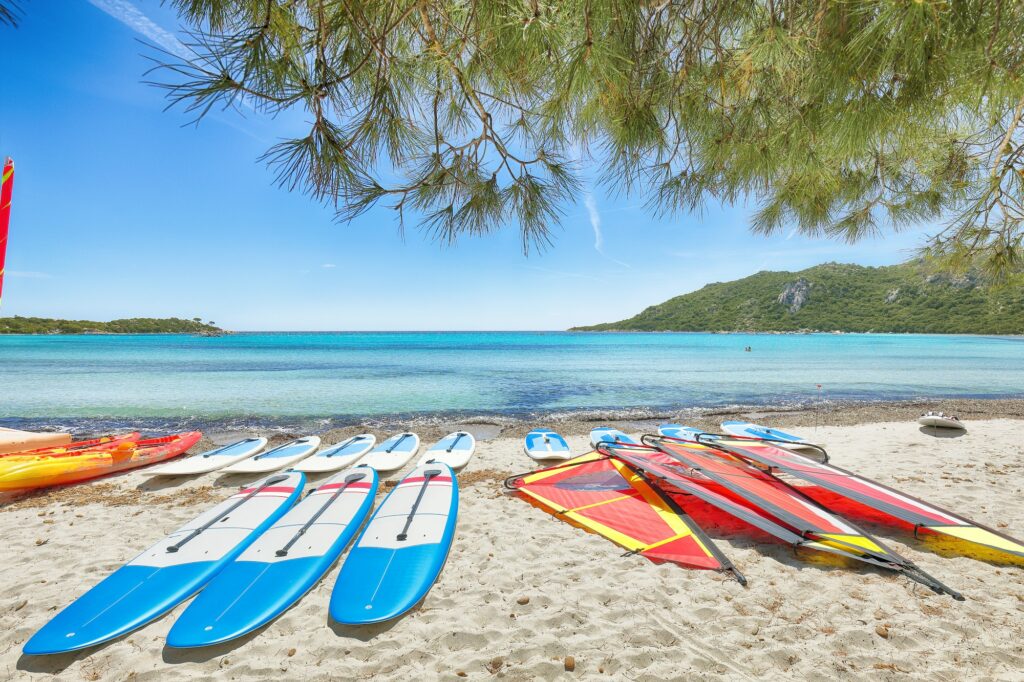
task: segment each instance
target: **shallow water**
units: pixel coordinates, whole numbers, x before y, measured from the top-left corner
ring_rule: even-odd
[[[288,428],[300,423],[345,424],[360,419],[476,414],[522,416],[582,410],[661,409],[706,406],[813,403],[818,400],[882,400],[925,397],[1007,397],[1024,395],[1024,338],[920,335],[589,334],[526,332],[463,332],[455,333],[243,333],[211,338],[187,336],[0,336],[0,425],[72,425],[77,421],[177,425],[216,423],[228,428],[259,422]]]

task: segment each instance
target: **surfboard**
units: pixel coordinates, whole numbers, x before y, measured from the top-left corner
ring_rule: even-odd
[[[296,470],[311,473],[332,472],[354,465],[376,444],[376,437],[372,434],[359,434],[328,447],[322,449],[313,456],[304,459],[294,466]]]
[[[815,450],[823,444],[812,442],[800,436],[783,431],[748,422],[738,421],[726,421],[721,423],[721,427],[725,433],[736,436],[775,441],[786,441],[786,446],[796,448],[807,447]]]
[[[189,605],[173,625],[167,637],[167,645],[176,648],[200,647],[229,641],[253,631],[275,619],[302,598],[327,572],[359,529],[372,508],[378,485],[378,476],[372,468],[360,466],[346,470],[328,479],[289,511],[220,572]]]
[[[596,447],[599,442],[614,442],[630,444],[637,444],[637,441],[628,436],[621,431],[612,427],[597,427],[591,430],[590,436],[592,446]]]
[[[453,470],[444,463],[432,463],[413,469],[387,496],[363,530],[343,564],[330,601],[329,611],[332,618],[342,624],[358,625],[390,620],[410,610],[423,598],[438,578],[452,544],[458,512],[458,488]]]
[[[928,427],[942,428],[960,430],[966,430],[966,426],[957,418],[953,416],[940,413],[928,412],[917,419],[918,424]]]
[[[270,476],[246,487],[158,542],[103,580],[64,609],[32,636],[22,648],[27,655],[57,654],[97,645],[128,633],[157,618],[195,593],[288,510],[302,491],[305,476],[297,471]]]
[[[420,443],[419,438],[415,433],[403,432],[393,436],[378,445],[360,461],[362,465],[370,466],[380,472],[387,472],[399,469],[406,465],[418,451]]]
[[[571,456],[571,451],[565,439],[559,434],[553,431],[544,429],[533,429],[525,437],[524,449],[526,454],[533,459],[538,461],[549,460],[568,460]]]
[[[223,473],[264,473],[281,469],[301,460],[313,453],[320,446],[320,438],[316,436],[311,436],[291,441],[255,456],[233,464],[222,469]]]
[[[453,469],[460,469],[466,466],[475,452],[476,441],[473,435],[464,431],[458,431],[447,435],[429,448],[418,462],[416,466],[423,466],[431,461],[444,463]]]
[[[140,472],[144,475],[153,476],[172,476],[201,474],[216,470],[251,457],[261,451],[267,444],[267,439],[262,437],[243,439],[216,449],[194,455],[182,460],[172,462]]]
[[[658,430],[659,434],[666,437],[686,440],[691,441],[695,441],[698,435],[705,433],[705,432],[697,428],[685,426],[677,424],[664,424],[659,426]]]

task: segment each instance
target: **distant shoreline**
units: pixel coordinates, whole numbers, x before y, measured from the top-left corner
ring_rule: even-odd
[[[188,334],[206,336],[218,336],[227,333],[212,322],[204,322],[198,317],[190,319],[176,318],[124,318],[103,322],[88,320],[74,320],[16,316],[10,317],[0,317],[0,334],[15,334],[40,336],[99,335],[128,334]]]

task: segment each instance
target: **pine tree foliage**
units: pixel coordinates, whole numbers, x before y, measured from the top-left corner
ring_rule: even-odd
[[[379,203],[409,214],[445,242],[518,224],[526,250],[545,243],[585,178],[595,173],[607,191],[641,196],[655,215],[699,208],[710,200],[755,203],[754,231],[768,234],[795,225],[802,233],[850,240],[922,222],[938,226],[929,251],[952,266],[967,268],[981,259],[989,271],[1005,274],[1021,269],[1024,234],[1024,3],[1008,0],[738,0],[727,2],[646,0],[170,0],[192,29],[191,58],[162,65],[154,79],[169,89],[170,99],[201,117],[214,108],[246,104],[270,115],[298,109],[310,120],[304,135],[278,143],[265,155],[282,184],[334,204],[341,219],[350,219]]]

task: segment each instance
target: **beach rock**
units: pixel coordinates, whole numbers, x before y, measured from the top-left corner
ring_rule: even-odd
[[[517,599],[517,604],[522,605],[526,605],[528,604],[530,600],[528,596],[522,596]]]
[[[294,648],[290,648],[287,652],[287,656],[289,657],[293,657],[296,653],[296,649]]]
[[[876,626],[875,630],[878,635],[884,639],[889,639],[889,630],[887,626],[883,624],[880,624]]]
[[[573,672],[575,670],[576,664],[574,656],[566,656],[564,660],[564,669],[569,672]]]

